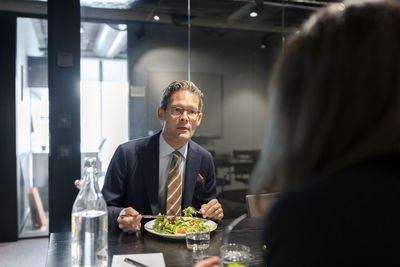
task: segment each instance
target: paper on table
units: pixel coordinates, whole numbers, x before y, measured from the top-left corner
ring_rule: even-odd
[[[112,267],[128,267],[133,266],[123,261],[127,257],[128,257],[141,263],[150,266],[165,267],[165,263],[164,261],[163,254],[161,253],[145,253],[143,254],[135,254],[115,255],[113,256]]]

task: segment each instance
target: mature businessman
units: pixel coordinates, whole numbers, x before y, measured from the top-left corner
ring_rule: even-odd
[[[119,146],[114,155],[108,168],[102,192],[107,203],[109,216],[109,225],[111,229],[118,228],[125,232],[134,233],[141,230],[141,214],[151,214],[156,215],[160,212],[169,215],[181,215],[181,211],[186,207],[191,206],[199,210],[203,217],[218,221],[222,219],[224,215],[221,205],[216,198],[216,190],[215,169],[211,154],[193,141],[191,139],[202,119],[203,94],[194,83],[187,81],[175,81],[164,89],[158,110],[158,119],[163,122],[162,131],[152,136],[130,141]],[[121,214],[131,215],[122,218]]]

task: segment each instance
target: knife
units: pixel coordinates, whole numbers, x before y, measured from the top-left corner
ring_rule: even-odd
[[[123,260],[126,262],[132,265],[134,265],[138,267],[150,267],[146,265],[145,265],[130,258],[127,257]]]

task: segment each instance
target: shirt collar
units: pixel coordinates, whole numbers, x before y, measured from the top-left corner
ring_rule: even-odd
[[[171,154],[176,150],[168,144],[165,140],[162,133],[160,134],[159,143],[160,158],[161,157],[167,156]],[[188,147],[188,142],[186,142],[185,145],[184,145],[179,149],[178,150],[182,156],[186,159]]]

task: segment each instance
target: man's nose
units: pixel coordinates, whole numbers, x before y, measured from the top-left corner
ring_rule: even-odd
[[[188,114],[186,110],[184,110],[182,114],[180,116],[180,120],[183,121],[187,121],[188,119]]]

